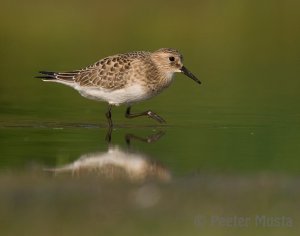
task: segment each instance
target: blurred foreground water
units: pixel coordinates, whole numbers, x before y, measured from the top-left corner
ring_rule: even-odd
[[[1,232],[5,235],[19,235],[25,233],[29,235],[78,235],[121,234],[125,235],[140,234],[144,235],[165,233],[176,235],[188,234],[195,235],[206,233],[218,235],[230,235],[234,233],[262,235],[266,233],[295,235],[299,233],[299,180],[297,160],[294,153],[279,149],[273,154],[269,153],[270,147],[275,147],[287,139],[291,149],[299,139],[299,134],[281,134],[267,146],[263,145],[258,150],[253,150],[256,138],[265,139],[270,134],[265,131],[266,127],[218,127],[204,126],[199,130],[186,127],[119,127],[114,129],[111,143],[105,142],[106,130],[94,124],[47,124],[36,127],[7,126],[1,128],[1,143],[0,206]],[[278,130],[285,131],[281,126]],[[214,141],[214,145],[208,145]]]

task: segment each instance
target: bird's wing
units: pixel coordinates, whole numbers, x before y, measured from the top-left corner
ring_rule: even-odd
[[[100,87],[106,89],[119,89],[125,86],[126,84],[132,67],[131,66],[132,63],[137,57],[133,55],[125,54],[116,55],[104,58],[87,68],[82,70],[74,77],[74,81],[83,87]]]

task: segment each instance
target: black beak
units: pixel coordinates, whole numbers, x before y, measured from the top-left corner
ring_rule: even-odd
[[[196,78],[197,77],[193,75],[186,67],[182,66],[181,71],[183,73],[187,76],[192,79],[199,84],[201,84],[201,81],[200,80]]]

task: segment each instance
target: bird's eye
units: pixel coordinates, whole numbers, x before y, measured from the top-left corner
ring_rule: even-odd
[[[175,62],[175,58],[172,56],[168,58],[170,59],[169,60],[173,62],[174,60]]]

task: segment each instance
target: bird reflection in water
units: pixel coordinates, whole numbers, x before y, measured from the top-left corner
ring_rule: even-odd
[[[127,148],[123,148],[118,145],[111,144],[111,132],[109,135],[108,152],[100,152],[84,154],[80,158],[73,162],[57,168],[45,169],[48,171],[54,172],[56,174],[69,173],[73,176],[86,176],[95,175],[110,179],[128,179],[131,181],[143,181],[149,179],[157,179],[161,181],[168,182],[171,178],[171,174],[169,170],[157,161],[153,160],[143,153],[132,151],[131,144],[133,140],[138,140],[143,142],[152,143],[158,141],[165,133],[161,131],[146,137],[140,137],[133,134],[126,134],[125,139],[127,144]]]

